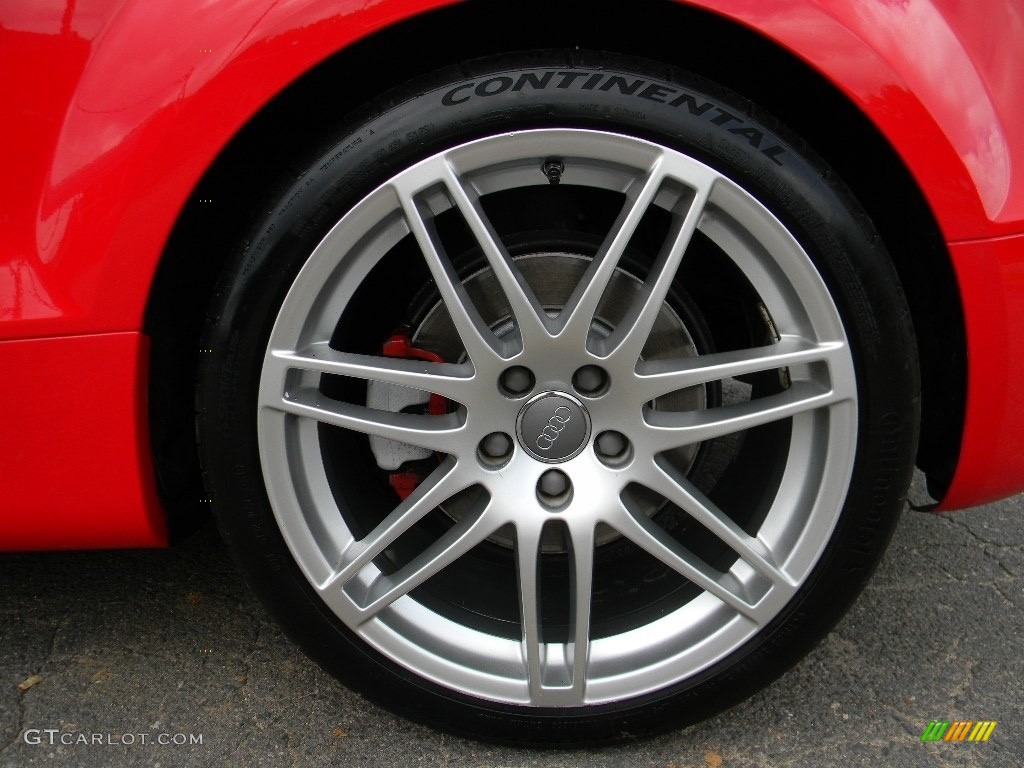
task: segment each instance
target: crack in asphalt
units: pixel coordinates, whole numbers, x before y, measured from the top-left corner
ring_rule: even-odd
[[[963,513],[954,513],[940,514],[936,516],[942,520],[949,522],[964,530],[971,536],[978,541],[1001,549],[1024,550],[1024,545],[1009,545],[984,537],[979,533],[965,520],[960,519],[959,515]]]
[[[992,585],[996,591],[1007,603],[1013,607],[1017,607],[1016,603],[1011,596],[1011,595],[1004,591],[1004,585],[998,582],[993,582]]]
[[[1003,572],[1009,579],[1016,579],[1017,575],[1012,572],[998,555],[997,553],[992,551],[992,548],[986,547],[983,551],[986,557],[987,557],[994,561]]]

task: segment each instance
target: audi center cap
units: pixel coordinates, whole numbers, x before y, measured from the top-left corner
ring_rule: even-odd
[[[518,436],[520,443],[529,454],[538,460],[549,463],[566,461],[578,455],[586,444],[590,431],[590,420],[585,408],[579,401],[563,393],[548,392],[537,396],[528,402],[521,412],[518,421]]]

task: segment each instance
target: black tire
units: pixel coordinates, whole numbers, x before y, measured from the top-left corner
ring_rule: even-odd
[[[643,60],[579,52],[537,52],[484,60],[441,71],[385,95],[331,135],[257,226],[222,281],[209,315],[198,386],[198,428],[205,476],[220,529],[251,585],[288,632],[315,660],[346,683],[399,713],[450,731],[495,740],[540,745],[616,742],[701,720],[757,691],[800,659],[846,611],[876,565],[905,500],[919,428],[919,375],[910,317],[892,262],[853,195],[807,147],[762,110],[707,80]],[[361,637],[321,597],[287,545],[264,484],[258,402],[271,331],[295,279],[333,226],[381,184],[421,161],[475,139],[542,128],[598,130],[645,141],[696,160],[749,194],[772,213],[808,255],[842,323],[854,372],[856,439],[850,437],[850,474],[835,523],[821,536],[821,549],[784,603],[754,633],[712,663],[678,675],[663,686],[625,686],[636,695],[568,706],[529,706],[430,678]],[[763,311],[767,301],[702,229],[664,301],[689,336],[684,356],[759,347],[788,332]],[[737,446],[712,438],[671,466],[753,535],[772,511],[793,446],[806,438],[791,418],[742,432]],[[578,224],[607,198],[573,185],[571,156],[553,158],[543,172],[556,176],[564,168],[563,183],[497,193],[511,199],[484,204],[512,254],[540,254],[540,273],[574,257],[592,255],[599,239],[591,223]],[[423,266],[394,251],[354,283],[331,346],[365,355],[379,354],[380,345],[399,326],[412,325],[412,335],[439,300]],[[644,626],[659,612],[682,610],[701,591],[625,539],[612,536],[596,549],[595,585],[611,567],[627,580],[649,572],[652,562],[672,584],[656,594],[647,587],[612,586],[600,604],[594,598],[593,633],[614,638],[623,626]],[[500,603],[499,588],[517,587],[508,569],[516,556],[498,534],[472,551],[473,562],[431,591],[421,588],[412,599],[452,622],[495,635],[514,630],[516,620],[505,608],[480,607]],[[366,439],[337,427],[316,427],[333,503],[354,538],[369,532],[386,511],[388,477]],[[661,496],[642,512],[705,561],[735,568],[740,559]],[[657,266],[642,237],[665,237],[660,209],[633,242],[619,268],[641,280]],[[789,367],[742,376],[737,381],[753,401],[794,391]],[[450,530],[469,512],[427,515],[409,534],[420,548]],[[540,549],[545,589],[560,590],[568,554],[557,547]],[[845,438],[829,431],[842,421],[832,405],[807,417],[807,435],[824,435],[839,446]],[[367,391],[348,380],[336,387],[324,375],[320,393],[357,406],[366,402]],[[451,255],[452,269],[466,282],[481,271],[479,251]],[[402,574],[414,553],[378,555],[373,567]],[[714,381],[699,386],[703,408],[713,408],[729,393]],[[806,451],[812,477],[814,456],[830,454],[825,437]],[[823,362],[806,365],[806,376],[832,376]],[[820,309],[800,296],[793,317]],[[836,474],[822,474],[819,484],[831,494]],[[302,417],[281,417],[281,423],[298,423]]]

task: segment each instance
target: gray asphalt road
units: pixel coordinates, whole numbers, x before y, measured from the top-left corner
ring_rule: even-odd
[[[1024,496],[1004,502],[950,516],[907,513],[879,571],[850,614],[807,659],[770,688],[732,710],[697,726],[653,740],[609,749],[553,753],[493,747],[440,734],[389,715],[333,681],[290,644],[245,589],[212,528],[170,551],[0,555],[0,766],[297,766],[321,764],[392,766],[694,766],[1024,766],[1024,615]],[[988,743],[921,743],[920,735],[930,720],[996,720],[998,724]],[[39,679],[23,693],[18,685]]]

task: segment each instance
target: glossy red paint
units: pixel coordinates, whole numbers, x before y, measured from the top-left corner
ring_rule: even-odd
[[[140,329],[150,284],[168,234],[197,181],[229,139],[276,93],[317,63],[369,33],[420,12],[446,4],[449,0],[392,0],[387,2],[242,0],[213,3],[196,0],[94,0],[6,4],[0,10],[0,63],[4,69],[0,102],[17,110],[0,128],[0,158],[25,182],[7,187],[0,201],[0,221],[11,221],[12,237],[0,243],[0,339]]]
[[[161,546],[167,543],[166,524],[155,495],[146,414],[145,384],[147,367],[148,339],[137,332],[34,340],[0,342],[0,401],[3,405],[0,435],[0,549],[11,550]]]
[[[951,250],[960,283],[966,315],[970,372],[966,424],[958,472],[939,509],[948,510],[985,503],[1020,491],[1024,481],[1024,317],[1024,235],[997,239],[953,244]]]
[[[238,0],[230,3],[92,0],[67,13],[49,3],[33,6],[35,19],[0,20],[0,50],[14,75],[0,84],[0,103],[19,105],[20,113],[4,123],[0,153],[26,182],[9,187],[0,201],[0,216],[11,224],[12,236],[0,245],[0,339],[139,329],[148,290],[168,233],[200,177],[226,143],[270,98],[311,67],[364,36],[404,18],[448,4],[451,0],[391,0],[386,2]],[[756,29],[808,62],[847,93],[891,141],[922,186],[949,241],[1024,232],[1024,182],[1007,169],[1024,166],[1024,122],[1011,117],[1024,113],[1024,96],[1009,86],[1014,74],[1024,69],[1024,49],[985,41],[1020,39],[1020,9],[995,3],[993,13],[979,14],[918,0],[902,3],[729,0],[695,3]],[[902,43],[910,30],[938,47],[909,49]],[[947,15],[972,34],[962,42],[946,22]]]
[[[869,0],[813,0],[797,2],[761,2],[757,0],[697,0],[693,3],[751,28],[789,50],[843,91],[890,141],[920,185],[948,242],[1024,232],[1024,174],[1012,172],[1024,164],[1024,93],[1018,80],[1024,68],[1024,6],[1008,0],[987,3],[983,9],[954,0],[901,0],[892,3]]]
[[[318,63],[379,29],[454,2],[450,0],[224,0],[215,4],[197,0],[35,0],[0,5],[0,102],[10,112],[0,124],[0,161],[10,182],[0,187],[0,339],[39,339],[3,345],[2,370],[32,370],[24,380],[6,383],[0,410],[5,436],[17,434],[20,447],[4,444],[5,481],[18,477],[20,509],[61,510],[56,522],[3,514],[0,545],[13,535],[22,547],[154,543],[162,539],[145,440],[145,380],[138,337],[149,288],[169,233],[197,182],[225,145],[274,95]],[[956,0],[684,0],[758,31],[809,64],[844,92],[886,136],[916,178],[949,242],[962,287],[971,345],[968,414],[961,463],[945,507],[975,503],[1024,487],[1019,452],[992,450],[995,434],[1007,445],[1021,445],[1024,420],[1005,375],[1020,380],[1024,341],[1012,309],[1020,304],[1021,239],[1004,237],[1024,232],[1024,173],[1024,93],[1018,78],[1024,67],[1024,8],[1008,1],[986,4],[985,13]],[[125,437],[124,449],[113,447],[118,472],[91,475],[75,493],[83,508],[117,510],[80,524],[55,489],[70,486],[73,455],[94,454],[100,421],[109,435]],[[61,434],[60,462],[36,461],[26,447],[45,448],[46,435]],[[104,367],[73,371],[55,353],[83,356],[95,347]],[[52,403],[83,403],[82,428],[67,429],[67,408],[54,409]],[[106,347],[124,334],[135,340],[132,355]],[[1004,299],[994,307],[985,299],[996,284]],[[93,392],[104,399],[80,400],[84,380]]]
[[[0,549],[156,546],[166,542],[165,522],[155,490],[145,407],[147,388],[142,316],[156,266],[173,223],[202,173],[235,132],[277,92],[318,62],[376,29],[451,0],[398,0],[394,2],[238,0],[214,3],[161,0],[44,0],[0,6],[0,101],[10,112],[0,124],[0,161],[10,182],[0,186],[0,340],[21,339],[0,349],[0,406],[2,473],[0,491]]]

